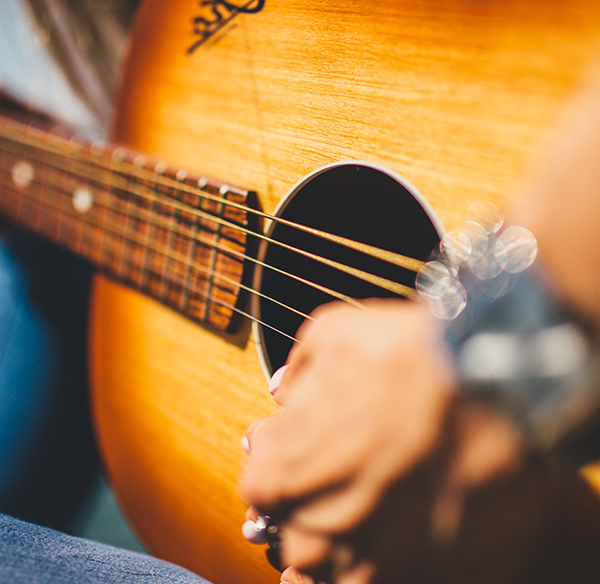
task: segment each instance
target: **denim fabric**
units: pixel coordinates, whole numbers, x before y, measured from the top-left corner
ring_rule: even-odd
[[[16,257],[8,240],[0,237],[0,506],[18,488],[34,456],[35,450],[44,433],[49,412],[52,408],[57,391],[56,382],[60,346],[56,332],[30,297],[30,270]]]
[[[67,530],[100,472],[89,416],[86,361],[87,313],[90,268],[75,257],[37,239],[14,233],[0,233],[0,512],[63,531]]]
[[[207,581],[178,566],[148,556],[69,536],[56,531],[20,521],[4,515],[0,515],[0,583],[6,584],[207,584]]]

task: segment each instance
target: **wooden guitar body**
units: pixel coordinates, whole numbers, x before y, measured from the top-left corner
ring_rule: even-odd
[[[258,193],[263,209],[270,213],[296,180],[326,164],[343,160],[367,160],[390,168],[406,177],[425,195],[449,229],[462,220],[470,202],[484,198],[503,206],[516,190],[526,161],[546,135],[565,98],[600,47],[600,4],[594,0],[533,1],[403,0],[338,1],[284,0],[251,1],[239,10],[218,0],[205,7],[192,0],[147,0],[141,9],[125,65],[113,132],[114,140],[185,167]],[[258,356],[255,338],[246,321],[233,336],[212,331],[123,286],[99,276],[95,280],[91,325],[91,355],[94,417],[107,472],[127,517],[150,550],[219,584],[277,581],[277,574],[266,563],[263,550],[247,543],[241,533],[245,508],[236,487],[244,456],[239,440],[253,419],[275,411]]]

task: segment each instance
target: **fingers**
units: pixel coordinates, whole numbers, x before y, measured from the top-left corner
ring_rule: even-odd
[[[329,325],[323,326],[322,321],[336,320],[343,317],[348,310],[353,311],[357,309],[349,308],[340,302],[333,302],[317,308],[313,313],[315,321],[306,320],[297,331],[296,336],[300,342],[295,344],[288,356],[287,363],[274,372],[269,383],[269,391],[278,405],[285,407],[293,392],[297,378],[302,372],[311,358],[314,351],[303,346],[304,340],[322,336],[323,328],[327,329]]]
[[[285,392],[279,389],[289,366],[284,365],[273,374],[269,382],[268,388],[269,392],[273,397],[277,404],[282,406],[285,401]],[[248,426],[246,433],[241,443],[243,448],[247,454],[250,454],[251,445],[260,428],[270,417],[257,419]]]
[[[273,397],[278,404],[283,406],[284,396],[279,390],[283,380],[285,374],[289,366],[290,365],[284,365],[274,372],[269,382],[268,388],[269,392]]]
[[[260,431],[261,427],[268,423],[273,417],[263,417],[255,420],[247,427],[245,435],[242,441],[242,446],[248,455],[250,454],[252,449],[252,445],[256,440]]]
[[[260,514],[256,508],[256,507],[252,505],[247,508],[245,518],[247,521],[251,521],[255,522],[258,518]]]
[[[288,566],[294,566],[301,571],[305,571],[321,564],[329,557],[332,549],[332,541],[328,536],[312,531],[306,531],[290,525],[281,530],[282,556],[282,564]]]
[[[289,567],[284,570],[281,575],[280,580],[281,584],[314,584],[314,580],[309,576],[305,574],[300,573],[297,569],[293,567]]]

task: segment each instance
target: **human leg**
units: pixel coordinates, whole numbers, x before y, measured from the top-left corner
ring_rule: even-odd
[[[15,584],[209,584],[205,580],[180,567],[146,555],[123,550],[103,544],[66,535],[60,532],[21,521],[4,515],[0,515],[0,582]]]

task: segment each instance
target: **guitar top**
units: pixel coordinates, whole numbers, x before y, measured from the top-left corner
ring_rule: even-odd
[[[246,3],[147,0],[141,8],[125,65],[113,129],[114,142],[145,153],[154,161],[163,161],[176,173],[179,168],[257,194],[261,210],[270,215],[297,182],[324,166],[342,161],[368,161],[347,167],[363,174],[364,167],[380,171],[416,197],[432,225],[417,229],[429,238],[413,256],[423,255],[441,231],[441,222],[450,228],[461,222],[470,203],[483,198],[502,206],[518,195],[523,168],[539,143],[548,138],[556,114],[600,47],[600,5],[593,0],[470,2],[465,0],[343,1],[331,5],[311,0],[251,0]],[[267,565],[263,551],[246,543],[241,533],[245,507],[235,487],[245,457],[239,443],[246,427],[254,418],[277,411],[267,392],[264,369],[274,368],[260,353],[249,319],[242,318],[232,333],[201,324],[130,288],[103,276],[96,277],[91,326],[91,356],[94,417],[107,471],[127,516],[149,549],[218,583],[277,581],[278,575]],[[338,213],[363,224],[386,213],[379,198],[380,184],[375,177],[371,186],[330,203],[328,230],[334,232]],[[315,217],[325,212],[326,189],[313,204]],[[247,298],[235,306],[246,314],[255,315]],[[353,179],[330,187],[340,192],[356,183]],[[241,279],[250,288],[260,281]],[[367,242],[375,248],[386,247],[377,241]],[[430,206],[442,220],[431,217]]]

